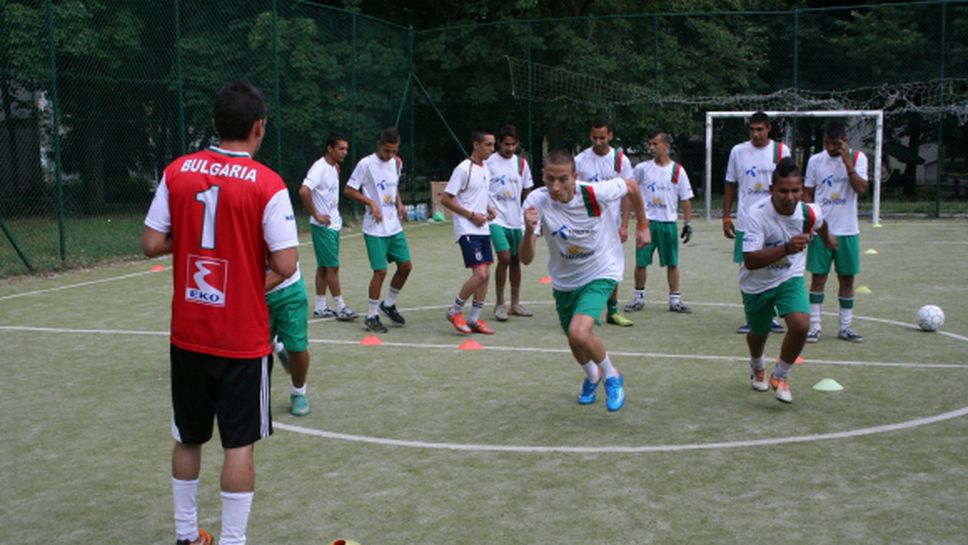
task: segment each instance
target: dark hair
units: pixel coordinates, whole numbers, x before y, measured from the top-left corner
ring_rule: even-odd
[[[660,128],[654,128],[648,135],[648,141],[658,137],[660,135],[662,135],[665,143],[669,144],[671,143],[668,135],[666,131]]]
[[[826,127],[824,133],[828,138],[833,139],[838,139],[846,136],[846,127],[844,123],[840,121],[831,121]]]
[[[794,176],[801,176],[801,171],[795,160],[791,157],[784,157],[777,164],[772,176],[772,183],[776,183],[779,179]]]
[[[750,119],[749,123],[750,125],[758,123],[766,124],[767,125],[771,125],[771,119],[765,112],[759,111],[753,114]]]
[[[344,133],[337,131],[332,131],[328,136],[326,142],[326,148],[331,147],[335,148],[340,141],[344,141],[348,143],[348,137]]]
[[[383,144],[399,144],[401,139],[400,134],[398,129],[394,127],[387,127],[381,131],[378,139],[378,143]]]
[[[606,128],[610,132],[613,130],[610,119],[606,117],[601,116],[595,118],[592,123],[592,129]]]
[[[482,127],[478,127],[471,132],[471,142],[476,143],[483,142],[486,136],[495,134],[491,130]]]
[[[213,114],[213,121],[216,132],[222,141],[242,141],[247,140],[253,126],[257,122],[266,118],[267,113],[266,98],[262,91],[247,81],[238,80],[225,83],[215,96]]]
[[[500,128],[498,135],[499,140],[503,141],[503,139],[508,137],[512,137],[516,140],[520,140],[518,135],[518,131],[515,125],[510,124],[506,124]]]
[[[544,164],[565,165],[570,165],[574,171],[575,166],[573,154],[569,151],[564,149],[552,149],[544,159]]]

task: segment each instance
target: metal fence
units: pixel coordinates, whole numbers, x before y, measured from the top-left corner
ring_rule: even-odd
[[[430,180],[446,178],[465,153],[467,136],[473,127],[515,123],[522,131],[522,146],[538,168],[543,145],[585,146],[590,120],[601,113],[613,118],[619,145],[636,152],[650,128],[660,124],[675,136],[677,158],[697,179],[704,168],[702,115],[706,110],[749,109],[752,103],[802,110],[812,100],[883,101],[894,168],[886,182],[885,196],[932,202],[931,214],[943,213],[968,190],[968,98],[968,3],[955,0],[773,12],[651,13],[622,16],[499,21],[458,27],[418,30],[302,0],[213,0],[202,2],[8,0],[0,5],[0,276],[61,269],[137,254],[141,221],[163,167],[179,155],[209,144],[214,138],[210,120],[212,95],[224,81],[246,77],[265,91],[270,103],[269,130],[258,159],[281,173],[294,193],[309,166],[323,153],[326,136],[333,129],[349,133],[351,143],[345,178],[355,161],[370,152],[380,127],[397,125],[402,132],[406,201],[427,200]],[[718,133],[713,172],[721,174],[730,145],[745,138],[743,125],[723,125]],[[819,126],[794,126],[794,144],[815,150]]]

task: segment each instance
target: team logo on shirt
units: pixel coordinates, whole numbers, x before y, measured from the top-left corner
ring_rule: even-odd
[[[580,246],[574,245],[570,245],[565,252],[558,252],[563,259],[572,260],[589,258],[595,254],[595,249],[586,249]]]
[[[833,192],[829,198],[822,199],[821,204],[824,205],[842,205],[846,204],[846,198],[842,198],[839,192]]]
[[[380,190],[381,191],[385,191],[387,186],[387,182],[385,179],[381,179],[380,181],[376,183],[376,185]]]
[[[747,176],[752,178],[756,178],[758,174],[758,166],[754,165],[745,171]]]
[[[600,176],[602,176],[598,173],[596,173],[587,180],[589,182],[599,182],[600,180]]]
[[[792,265],[788,256],[784,256],[768,265],[767,268],[771,270],[782,270],[789,269]],[[767,248],[778,247],[783,245],[785,241],[779,240],[770,242],[766,242],[763,247]]]
[[[384,195],[382,199],[383,201],[383,206],[386,207],[391,207],[395,205],[395,200],[392,196],[388,195]]]
[[[832,187],[833,183],[833,176],[832,174],[822,180],[821,185],[825,185],[829,187]]]
[[[755,194],[768,193],[768,188],[767,190],[762,182],[756,182],[753,187],[748,189],[746,194]]]
[[[222,259],[189,254],[188,258],[186,290],[185,295],[186,301],[212,306],[225,307],[228,261]]]
[[[660,208],[666,208],[666,205],[662,201],[661,197],[656,196],[645,204],[647,204],[647,208],[651,209]]]
[[[586,229],[582,228],[573,228],[565,224],[550,233],[552,237],[556,236],[564,240],[568,240],[572,237],[577,237],[583,235],[593,234],[595,230],[590,228]]]

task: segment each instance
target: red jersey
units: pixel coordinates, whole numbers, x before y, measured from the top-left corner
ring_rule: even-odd
[[[172,300],[171,343],[186,350],[224,357],[244,359],[261,357],[270,353],[268,315],[265,299],[265,267],[267,253],[297,246],[295,222],[288,193],[280,175],[245,154],[213,148],[178,158],[166,168],[145,222],[149,228],[172,235],[174,295]]]

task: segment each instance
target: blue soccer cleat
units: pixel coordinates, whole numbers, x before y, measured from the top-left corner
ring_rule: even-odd
[[[608,411],[613,412],[617,411],[623,407],[625,400],[625,393],[623,385],[623,375],[618,376],[605,379],[605,387],[607,399],[606,403]]]
[[[577,400],[578,404],[583,405],[589,405],[594,403],[597,397],[596,392],[599,382],[593,383],[586,378],[585,378],[582,385],[581,393],[578,395]]]

